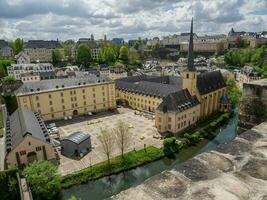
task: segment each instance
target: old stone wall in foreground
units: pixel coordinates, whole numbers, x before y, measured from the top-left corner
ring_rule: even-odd
[[[219,146],[216,151],[201,154],[177,166],[173,169],[169,171],[165,171],[149,179],[140,185],[122,192],[112,198],[118,200],[160,200],[165,199],[198,200],[267,200],[267,122],[265,122],[237,136],[234,140]]]

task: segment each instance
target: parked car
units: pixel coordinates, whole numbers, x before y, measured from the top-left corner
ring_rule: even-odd
[[[47,125],[47,128],[50,129],[57,126],[56,125],[55,123],[51,123]]]

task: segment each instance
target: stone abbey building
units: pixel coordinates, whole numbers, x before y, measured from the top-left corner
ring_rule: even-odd
[[[181,77],[165,76],[161,77],[157,77],[142,75],[140,76],[123,78],[116,81],[116,96],[117,100],[121,100],[127,102],[128,105],[137,110],[146,110],[151,112],[155,112],[155,126],[157,127],[158,131],[162,133],[167,131],[175,133],[180,131],[197,122],[200,118],[204,118],[217,111],[224,111],[229,105],[225,102],[226,90],[226,84],[220,71],[209,72],[198,74],[194,66],[193,43],[193,19],[191,25],[190,37],[188,53],[188,60],[187,69],[183,71]]]

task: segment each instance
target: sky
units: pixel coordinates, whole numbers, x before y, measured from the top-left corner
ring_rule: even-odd
[[[232,27],[237,31],[260,31],[267,30],[267,0],[0,0],[0,39],[12,40],[18,37],[25,39],[23,40],[36,39],[54,40],[56,39],[63,40],[72,39],[76,40],[82,37],[89,37],[92,33],[96,39],[104,38],[105,33],[108,38],[121,37],[126,40],[141,37],[152,38],[156,36],[160,37],[189,31],[191,17],[194,17],[194,30],[198,35],[228,33]]]

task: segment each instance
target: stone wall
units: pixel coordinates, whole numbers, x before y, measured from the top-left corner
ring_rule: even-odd
[[[255,81],[248,83],[244,83],[243,85],[242,104],[241,102],[239,117],[238,126],[243,130],[249,129],[262,122],[266,120],[266,116],[264,117],[260,115],[262,111],[263,112],[267,110],[267,79],[262,79],[264,80]]]
[[[122,192],[111,198],[118,200],[162,200],[166,199],[197,200],[267,200],[267,122],[265,122],[241,134],[233,140],[227,143],[219,145],[217,150],[201,154],[183,163],[176,166],[171,170],[163,172],[149,179],[142,184]]]

